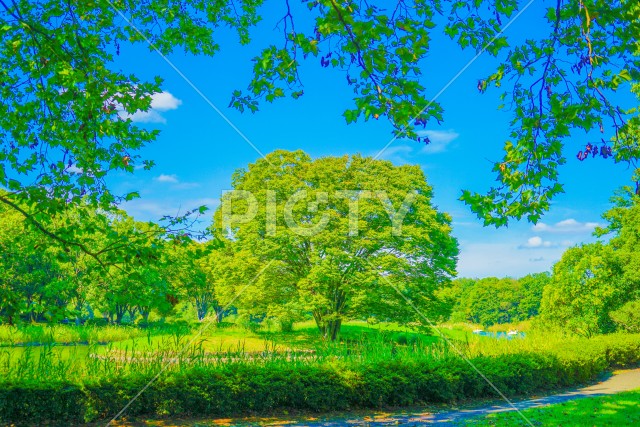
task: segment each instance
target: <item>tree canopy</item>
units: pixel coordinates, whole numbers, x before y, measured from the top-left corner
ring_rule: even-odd
[[[510,40],[500,30],[532,3],[519,0],[443,2],[439,0],[354,1],[316,0],[294,3],[287,0],[275,3],[283,12],[275,24],[282,30],[281,43],[263,47],[253,62],[253,76],[246,89],[230,91],[232,108],[257,111],[260,102],[304,95],[301,65],[305,60],[344,72],[345,84],[353,88],[353,106],[343,113],[347,122],[387,117],[396,135],[429,143],[419,127],[445,119],[441,106],[427,96],[438,88],[429,87],[421,76],[435,32],[446,33],[462,47],[496,56],[499,64],[495,73],[480,78],[476,90],[484,92],[497,87],[513,118],[504,158],[493,165],[500,184],[485,195],[463,191],[462,198],[486,224],[505,225],[511,217],[537,221],[563,187],[558,181],[558,167],[576,153],[581,160],[596,155],[630,163],[635,168],[638,155],[638,109],[629,109],[613,95],[620,90],[640,91],[640,66],[637,37],[640,32],[640,6],[636,0],[558,0],[543,11],[547,29],[524,40]],[[80,2],[11,0],[0,2],[0,142],[0,186],[10,192],[0,195],[1,202],[17,210],[45,233],[52,218],[72,205],[89,202],[95,209],[113,210],[118,203],[137,197],[138,193],[113,194],[107,180],[114,171],[134,172],[135,167],[153,167],[153,160],[140,158],[140,148],[156,139],[158,133],[137,126],[128,118],[133,112],[149,109],[152,95],[160,91],[162,80],[145,81],[115,68],[114,61],[126,44],[146,44],[164,55],[178,49],[193,54],[213,55],[220,49],[231,48],[216,37],[221,26],[236,29],[240,45],[249,43],[268,3],[258,0],[208,2],[203,0],[87,1]],[[71,228],[66,235],[50,232],[49,236],[68,247],[77,239]],[[578,146],[564,146],[578,130],[584,131]]]
[[[436,210],[431,203],[432,192],[419,166],[394,166],[389,162],[359,156],[329,157],[312,160],[303,152],[276,151],[234,175],[233,190],[225,195],[216,213],[213,226],[215,234],[232,248],[230,275],[224,285],[237,300],[233,304],[240,309],[248,307],[256,314],[293,317],[311,313],[320,331],[329,338],[336,339],[343,320],[364,318],[428,324],[404,298],[409,298],[417,310],[434,322],[442,317],[443,308],[434,292],[447,284],[455,272],[458,249],[456,240],[452,237],[449,216]]]

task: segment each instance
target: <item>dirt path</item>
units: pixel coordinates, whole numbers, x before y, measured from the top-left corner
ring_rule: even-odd
[[[475,408],[435,413],[426,412],[395,415],[391,414],[380,414],[362,418],[349,418],[329,420],[291,423],[287,422],[268,424],[273,426],[280,425],[303,427],[301,426],[316,427],[369,426],[400,426],[441,425],[454,425],[467,418],[479,416],[497,412],[514,411],[515,409],[503,401],[495,404]],[[640,388],[640,369],[617,371],[605,380],[593,385],[554,395],[514,402],[514,406],[520,410],[548,405],[583,398],[608,395]]]

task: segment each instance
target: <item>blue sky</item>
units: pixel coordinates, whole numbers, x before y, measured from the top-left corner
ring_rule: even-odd
[[[453,233],[460,242],[459,277],[516,276],[548,270],[568,246],[595,240],[591,234],[606,209],[614,189],[629,182],[631,171],[624,166],[600,159],[580,163],[573,155],[585,142],[584,136],[577,133],[568,142],[568,164],[561,168],[560,177],[567,192],[556,198],[549,213],[535,226],[525,221],[511,223],[508,228],[484,227],[459,199],[462,188],[484,192],[496,181],[490,163],[501,158],[503,144],[508,134],[509,112],[497,111],[499,92],[490,90],[482,95],[476,89],[477,80],[491,72],[498,63],[486,53],[470,66],[438,99],[445,110],[444,123],[428,123],[432,145],[426,146],[407,140],[395,140],[381,157],[397,164],[408,163],[421,165],[434,189],[434,204],[453,216]],[[142,150],[143,157],[155,160],[158,165],[152,170],[114,177],[112,183],[117,191],[141,190],[141,198],[126,204],[126,210],[140,220],[157,220],[164,214],[174,215],[202,204],[215,208],[222,192],[229,189],[233,171],[257,160],[261,156],[160,55],[141,45],[123,50],[116,65],[145,79],[158,75],[164,79],[163,94],[157,97],[150,112],[136,115],[133,119],[148,127],[161,130],[158,141]],[[227,108],[233,89],[244,89],[250,80],[252,64],[250,60],[260,47],[270,42],[280,43],[281,32],[274,28],[278,11],[268,10],[263,24],[254,33],[254,43],[241,48],[235,34],[224,30],[217,34],[222,51],[213,58],[187,56],[177,53],[169,56],[170,61],[196,86],[259,151],[266,154],[276,149],[302,149],[314,157],[359,153],[373,156],[391,140],[391,126],[384,119],[346,125],[341,113],[351,106],[352,93],[341,71],[320,68],[319,58],[305,61],[301,70],[305,94],[298,101],[287,99],[263,105],[257,114],[241,113]],[[472,51],[462,51],[445,37],[436,37],[423,68],[423,82],[434,96],[475,55]],[[540,9],[533,5],[505,33],[520,39],[538,29]]]

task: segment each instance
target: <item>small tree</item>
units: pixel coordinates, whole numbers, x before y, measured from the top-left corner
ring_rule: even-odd
[[[219,260],[219,253],[214,250],[217,242],[200,243],[189,240],[181,244],[171,245],[168,255],[171,260],[168,267],[169,273],[174,286],[179,289],[181,294],[191,301],[195,307],[197,319],[201,322],[213,309],[217,321],[221,322],[224,314],[222,306],[218,302],[215,285]]]

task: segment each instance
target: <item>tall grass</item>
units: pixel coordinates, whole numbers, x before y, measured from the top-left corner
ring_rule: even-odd
[[[306,346],[291,346],[289,341],[275,334],[262,336],[260,341],[251,335],[250,346],[242,339],[242,332],[229,327],[218,331],[214,328],[198,337],[190,327],[182,327],[162,330],[146,330],[124,327],[56,327],[27,326],[19,328],[1,327],[4,342],[24,342],[39,341],[45,345],[30,347],[0,347],[0,377],[7,379],[35,379],[42,381],[69,380],[80,381],[106,379],[134,374],[154,374],[161,370],[178,371],[214,365],[227,365],[260,364],[266,368],[282,366],[333,365],[344,368],[397,361],[409,361],[427,365],[452,358],[512,355],[532,353],[549,353],[557,355],[570,355],[581,354],[585,357],[600,357],[602,347],[612,340],[634,340],[640,342],[640,335],[587,339],[548,333],[528,333],[526,337],[507,340],[465,334],[447,341],[416,333],[392,331],[383,331],[362,334],[355,328],[346,334],[343,341],[303,340]],[[55,343],[86,341],[88,346],[60,346]],[[12,332],[11,341],[5,337],[8,331]],[[98,345],[103,341],[112,341],[106,345]],[[210,342],[212,338],[218,339],[215,345]],[[593,348],[593,354],[585,349]]]
[[[16,326],[0,325],[0,346],[6,346],[30,344],[43,344],[58,343],[63,344],[82,343],[89,344],[101,342],[109,342],[125,340],[145,335],[145,330],[128,326],[98,326],[92,325],[82,326],[60,325],[46,325],[28,324]]]
[[[188,330],[175,330],[170,334],[154,338],[149,330],[144,337],[127,342],[123,345],[111,343],[103,346],[94,344],[84,347],[61,347],[50,341],[43,346],[0,349],[0,375],[8,379],[29,379],[38,378],[43,381],[73,378],[77,380],[103,378],[133,374],[148,374],[157,372],[162,369],[179,370],[200,366],[228,364],[299,365],[334,363],[347,364],[364,364],[396,359],[410,359],[425,362],[452,356],[451,350],[446,344],[417,339],[411,340],[409,344],[397,344],[397,336],[382,334],[350,339],[346,342],[329,342],[319,341],[312,348],[298,349],[284,346],[272,340],[265,340],[263,348],[258,351],[253,348],[249,351],[240,340],[233,348],[222,344],[216,349],[204,348],[206,337],[199,337],[188,346],[195,336]]]

